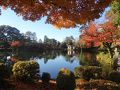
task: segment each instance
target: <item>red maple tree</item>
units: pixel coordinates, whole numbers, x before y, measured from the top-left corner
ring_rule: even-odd
[[[82,33],[80,37],[81,37],[81,43],[84,43],[86,47],[96,47],[101,45],[105,45],[103,46],[106,47],[109,52],[112,58],[113,56],[112,51],[112,47],[111,47],[114,42],[116,41],[117,37],[115,33],[118,29],[117,27],[113,25],[113,23],[109,21],[110,22],[107,22],[103,24],[97,25],[93,22],[90,23],[88,27],[83,30],[82,29]]]
[[[105,8],[109,6],[109,4],[114,0],[0,0],[0,6],[4,8],[3,9],[11,8],[17,15],[22,15],[24,20],[29,20],[34,21],[39,20],[43,17],[46,17],[46,23],[48,23],[56,26],[60,28],[62,27],[66,28],[75,27],[79,24],[85,24],[85,23],[100,17],[100,15],[105,9]],[[1,15],[1,11],[0,13]]]

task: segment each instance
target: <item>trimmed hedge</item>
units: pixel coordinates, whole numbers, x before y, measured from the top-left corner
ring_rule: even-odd
[[[60,70],[57,77],[56,81],[58,89],[61,90],[74,90],[76,86],[75,79],[75,77],[73,73],[69,70],[65,68],[64,68],[60,69]]]
[[[33,61],[18,61],[18,62],[14,64],[12,71],[13,71],[13,74],[17,81],[18,80],[25,82],[30,82],[28,81],[32,82],[38,78],[38,74],[39,70],[38,71],[39,67],[39,64],[37,62]]]
[[[97,79],[101,78],[102,70],[102,68],[101,67],[93,66],[78,66],[80,67],[75,67],[75,71],[74,72],[76,77],[78,78],[82,78],[89,81],[91,79]]]

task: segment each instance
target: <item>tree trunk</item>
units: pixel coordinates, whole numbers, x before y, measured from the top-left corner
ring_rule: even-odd
[[[110,53],[110,58],[113,58],[113,52],[111,47],[112,45],[112,43],[104,42],[103,43],[104,47],[106,47],[108,51],[109,55]]]
[[[112,48],[108,47],[108,51],[110,54],[111,58],[113,58],[113,55]]]

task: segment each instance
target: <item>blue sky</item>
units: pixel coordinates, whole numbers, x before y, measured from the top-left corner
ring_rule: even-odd
[[[6,10],[2,10],[2,15],[0,17],[0,25],[7,25],[17,28],[19,30],[20,30],[21,33],[25,33],[27,31],[36,32],[37,37],[38,39],[42,39],[42,40],[44,39],[44,35],[46,35],[50,38],[54,38],[59,41],[63,41],[64,38],[68,36],[72,36],[71,35],[75,38],[78,38],[80,34],[79,28],[75,28],[65,29],[64,28],[60,30],[55,28],[55,27],[49,24],[45,24],[45,18],[42,18],[41,20],[34,22],[28,21],[24,21],[21,16],[17,16],[12,10],[8,9]],[[103,17],[96,21],[99,22],[103,22],[104,16],[103,14]]]

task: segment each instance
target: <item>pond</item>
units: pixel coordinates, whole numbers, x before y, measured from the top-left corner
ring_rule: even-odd
[[[87,52],[77,53],[79,52],[68,53],[70,52],[54,51],[45,51],[43,52],[25,52],[9,53],[11,52],[0,53],[0,56],[1,60],[0,58],[1,62],[6,56],[7,59],[10,55],[11,57],[11,62],[9,61],[10,62],[6,61],[5,63],[7,63],[9,67],[10,66],[12,65],[9,65],[10,64],[12,64],[18,60],[34,60],[38,62],[40,68],[39,69],[41,76],[43,72],[47,72],[50,73],[51,77],[51,79],[55,79],[58,73],[61,68],[67,68],[72,71],[74,71],[74,68],[81,65],[98,65],[98,62],[96,60],[96,55],[95,53]]]
[[[91,57],[93,53],[87,53],[89,52],[85,53],[84,51],[83,55],[77,53],[77,54],[68,55],[67,53],[64,55],[61,53],[55,57],[54,58],[50,58],[46,59],[45,57],[40,59],[38,58],[35,60],[39,63],[40,69],[40,73],[43,74],[41,73],[46,72],[50,73],[52,79],[55,79],[56,78],[58,73],[61,68],[67,68],[72,71],[74,72],[74,68],[78,66],[86,64],[87,66],[87,64],[91,64],[92,65],[96,63],[97,62],[93,62],[91,61],[95,59],[95,57]],[[54,53],[58,53],[56,52],[53,53],[53,51],[51,55],[52,57],[52,54],[55,55]],[[85,60],[80,60],[82,59],[87,59]],[[83,56],[84,54],[84,58]]]
[[[61,56],[58,56],[54,59],[50,59],[46,62],[44,58],[40,59],[37,59],[37,63],[38,62],[40,67],[40,71],[41,73],[46,72],[50,73],[51,77],[52,78],[56,78],[57,74],[61,68],[67,68],[71,70],[71,71],[75,71],[74,70],[75,67],[80,65],[79,62],[79,61],[76,57],[72,57],[68,59],[67,60],[64,56],[60,55]]]

